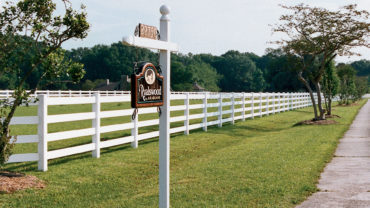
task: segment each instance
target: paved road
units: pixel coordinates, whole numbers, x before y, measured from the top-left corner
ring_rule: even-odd
[[[321,175],[318,186],[320,191],[315,193],[300,205],[297,208],[347,208],[370,208],[370,100],[362,107],[362,108],[349,129],[341,140],[333,159],[326,167]]]

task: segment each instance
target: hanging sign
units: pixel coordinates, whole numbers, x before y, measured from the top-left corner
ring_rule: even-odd
[[[139,24],[135,29],[135,36],[157,40],[159,39],[159,33],[158,29],[154,26],[151,26],[139,23]]]
[[[148,62],[145,62],[140,65],[137,73],[131,75],[131,107],[134,108],[146,107],[161,106],[163,105],[163,96],[164,92],[163,87],[163,81],[164,77],[159,74],[157,70],[153,64]]]

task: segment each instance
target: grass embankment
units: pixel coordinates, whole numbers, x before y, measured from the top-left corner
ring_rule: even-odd
[[[294,126],[297,122],[312,118],[311,108],[307,108],[242,122],[238,122],[234,125],[226,125],[222,128],[212,127],[206,133],[200,130],[194,131],[188,136],[180,135],[171,137],[171,207],[293,207],[315,191],[318,178],[326,162],[330,161],[339,139],[348,128],[358,110],[366,102],[362,100],[361,105],[350,107],[334,107],[333,113],[342,117],[334,119],[340,123],[333,125],[307,126]],[[49,171],[44,173],[36,172],[37,163],[10,164],[5,167],[10,170],[20,171],[37,176],[47,182],[47,188],[40,190],[31,190],[21,191],[14,194],[6,194],[0,195],[0,204],[4,207],[158,207],[158,143],[156,139],[139,142],[139,149],[132,149],[128,144],[102,150],[102,155],[100,159],[91,158],[91,153],[82,154],[49,161]]]

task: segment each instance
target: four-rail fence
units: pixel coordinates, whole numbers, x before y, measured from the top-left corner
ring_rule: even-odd
[[[158,137],[160,132],[157,130],[149,130],[139,133],[139,128],[143,128],[153,126],[158,126],[159,122],[159,118],[147,120],[139,120],[139,116],[147,114],[157,114],[157,108],[140,108],[136,117],[132,118],[133,109],[129,108],[116,110],[102,110],[102,104],[113,103],[124,103],[128,106],[131,99],[130,94],[124,94],[112,96],[103,96],[99,93],[95,93],[94,95],[86,97],[53,97],[46,94],[38,95],[37,112],[37,116],[15,117],[11,120],[11,125],[37,125],[37,135],[19,135],[13,137],[16,144],[27,143],[37,143],[38,148],[36,153],[31,153],[13,154],[9,159],[8,163],[33,161],[37,161],[39,170],[46,171],[48,167],[48,160],[86,152],[92,152],[93,157],[100,158],[100,149],[128,143],[131,143],[133,148],[138,148],[138,141]],[[216,125],[220,127],[227,122],[233,123],[237,120],[244,120],[248,118],[260,117],[296,109],[306,107],[311,105],[311,100],[308,93],[211,93],[205,92],[201,93],[175,92],[171,94],[171,104],[170,108],[171,114],[170,122],[177,125],[171,125],[170,134],[182,132],[188,135],[190,130],[201,128],[206,132],[208,126]],[[76,104],[87,105],[91,105],[92,112],[60,114],[52,115],[48,112],[49,106],[64,106],[73,108]],[[85,120],[90,120],[91,124],[89,128],[85,128],[74,130],[51,132],[47,129],[52,124],[58,124],[68,122],[84,121]],[[50,142],[65,140],[75,138],[85,137],[90,136],[89,142],[81,145],[50,150],[47,148]],[[131,134],[121,137],[105,140],[101,140],[101,134],[112,132],[122,131],[123,130],[131,130]],[[107,125],[101,125],[102,119],[121,117],[127,116],[131,118],[125,122]]]

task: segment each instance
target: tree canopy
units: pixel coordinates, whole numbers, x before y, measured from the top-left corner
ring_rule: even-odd
[[[325,67],[338,55],[343,56],[360,55],[351,50],[355,47],[360,46],[370,47],[367,40],[370,33],[370,25],[367,21],[369,16],[369,12],[365,10],[357,10],[355,5],[348,5],[343,7],[336,11],[331,11],[324,8],[312,7],[302,4],[294,6],[281,6],[292,13],[280,16],[280,23],[275,26],[273,32],[280,32],[286,34],[288,38],[274,42],[280,45],[286,53],[297,57],[300,64],[296,69],[298,73],[299,80],[302,81],[309,92],[314,105],[315,120],[324,119],[325,115],[321,103],[321,91],[320,82],[325,72]],[[309,82],[312,83],[318,96],[318,102],[319,116],[313,98],[313,92]]]
[[[19,105],[29,102],[29,96],[42,85],[48,85],[55,81],[65,78],[72,82],[78,82],[84,75],[83,65],[72,61],[64,56],[65,51],[61,49],[61,45],[66,41],[73,38],[82,39],[86,37],[89,27],[83,5],[81,11],[73,10],[71,3],[67,0],[62,0],[64,8],[64,14],[60,15],[56,15],[56,4],[51,0],[22,0],[15,3],[11,1],[6,1],[0,11],[0,76],[3,81],[9,80],[11,86],[15,89],[11,99],[4,99],[0,100],[0,166],[4,164],[11,153],[12,144],[10,144],[9,127],[10,121]],[[26,89],[30,89],[27,93]]]

